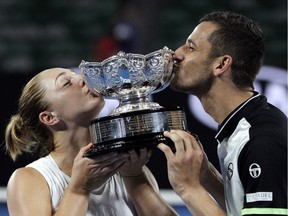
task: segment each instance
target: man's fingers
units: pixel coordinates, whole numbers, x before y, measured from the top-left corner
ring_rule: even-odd
[[[163,135],[166,137],[171,139],[174,143],[176,152],[184,152],[185,150],[185,145],[182,138],[178,133],[176,130],[172,130],[170,131],[165,131]]]
[[[174,155],[170,147],[163,143],[161,143],[157,145],[158,150],[159,149],[165,154],[166,158],[170,158],[170,157],[174,156]]]
[[[203,151],[203,148],[201,144],[197,135],[190,134],[190,133],[185,131],[179,130],[171,130],[170,132],[166,131],[164,132],[164,136],[165,136],[173,141],[174,143],[175,148],[176,152],[175,154],[180,153],[180,154],[183,153],[190,151]],[[165,151],[167,152],[169,147],[165,148],[167,147],[160,145],[163,147],[159,148],[164,152]]]

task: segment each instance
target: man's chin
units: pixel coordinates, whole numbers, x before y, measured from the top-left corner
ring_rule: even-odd
[[[172,80],[170,84],[170,88],[174,91],[180,91],[181,92],[183,88],[183,86],[179,83],[176,81]]]

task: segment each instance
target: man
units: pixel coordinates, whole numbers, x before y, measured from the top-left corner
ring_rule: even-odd
[[[201,146],[199,139],[183,131],[176,131],[164,132],[164,135],[174,141],[176,150],[175,155],[168,146],[161,144],[157,145],[164,153],[167,159],[169,180],[174,190],[183,200],[193,215],[265,215],[287,215],[287,117],[275,107],[267,102],[266,98],[253,90],[253,83],[263,61],[264,49],[264,41],[261,29],[251,20],[241,15],[229,12],[213,12],[205,16],[200,20],[199,24],[188,37],[186,43],[175,51],[174,58],[176,62],[174,66],[175,76],[170,85],[174,90],[192,94],[198,97],[206,112],[220,125],[216,138],[218,142],[218,154],[222,177],[208,160]]]

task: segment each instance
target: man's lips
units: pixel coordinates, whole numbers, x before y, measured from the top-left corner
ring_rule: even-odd
[[[173,71],[174,73],[179,70],[180,66],[180,64],[178,63],[174,63],[173,66]]]

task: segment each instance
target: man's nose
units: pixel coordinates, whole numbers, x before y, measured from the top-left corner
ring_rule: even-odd
[[[173,59],[177,62],[179,62],[183,60],[184,59],[184,55],[182,53],[182,47],[180,47],[174,52]]]

